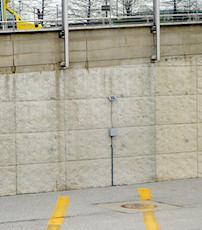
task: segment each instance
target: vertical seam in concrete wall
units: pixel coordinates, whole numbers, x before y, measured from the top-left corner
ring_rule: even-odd
[[[65,74],[63,74],[67,72],[64,69],[62,72],[64,83],[63,101],[64,105],[63,104],[63,108],[64,120],[63,118],[64,126],[64,136],[65,152],[65,189],[67,189],[67,167],[66,169],[67,165],[67,149],[66,145],[67,143],[66,144],[67,137],[66,139],[67,135],[66,120],[66,113],[65,115],[66,107],[65,99],[66,93],[66,82],[69,82],[65,80]]]
[[[114,150],[113,141],[113,137],[111,137],[111,186],[114,186],[114,155],[113,148]],[[112,129],[114,127],[113,124],[113,103],[117,101],[112,102],[114,101],[110,101],[111,115],[111,125]],[[112,75],[111,73],[114,72],[112,73],[116,72],[111,70],[113,69],[110,68],[110,78],[111,82],[110,80],[111,86],[110,85],[111,91],[110,90],[111,95],[113,94],[112,83]]]
[[[111,88],[110,92],[111,96],[113,93],[112,84],[113,86],[112,81],[113,81],[112,78],[113,80],[112,76],[112,72],[114,73],[116,71],[112,71],[112,70],[110,67],[110,81],[111,79],[110,84],[111,84],[110,87]],[[113,104],[112,106],[113,102],[109,102],[111,103],[111,127],[113,127],[113,113],[112,115],[113,109],[112,111],[113,107],[112,109]]]
[[[198,98],[199,100],[198,93],[198,67],[197,63],[195,67],[196,69],[196,119],[197,125],[196,127],[197,131],[196,129],[197,135],[197,141],[196,139],[197,143],[197,177],[199,177],[199,149],[198,138],[199,140],[198,131],[199,126],[198,115],[199,111],[197,110],[199,109],[198,106]]]
[[[14,128],[15,132],[14,134],[15,146],[15,161],[16,177],[16,195],[18,192],[18,188],[17,186],[18,182],[17,167],[17,142],[16,138],[17,126],[16,111],[16,105],[17,107],[16,102],[16,74],[12,74],[14,75],[13,79],[13,83],[14,97],[14,114],[15,126],[15,130]]]
[[[12,54],[13,58],[13,62],[12,71],[14,74],[16,70],[15,69],[15,55],[14,51],[15,53],[14,46],[14,40],[12,40],[12,50],[13,56]]]
[[[154,78],[153,81],[153,92],[154,96],[153,94],[154,100],[154,109],[155,113],[154,118],[155,119],[154,122],[154,128],[155,132],[154,130],[155,134],[154,132],[155,137],[154,142],[155,142],[154,146],[155,150],[154,148],[155,157],[154,155],[155,159],[155,181],[157,181],[157,145],[156,136],[157,124],[156,119],[157,121],[156,112],[156,64],[155,62],[152,66],[152,70]]]

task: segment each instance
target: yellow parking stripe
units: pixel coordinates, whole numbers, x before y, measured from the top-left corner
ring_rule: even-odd
[[[46,230],[58,230],[60,229],[63,222],[64,217],[70,200],[70,197],[59,197],[57,201],[56,206],[52,215],[50,219]]]
[[[151,191],[150,189],[144,188],[139,188],[137,189],[140,196],[140,200],[152,200]]]
[[[161,229],[159,225],[157,220],[156,219],[155,212],[151,210],[151,211],[148,210],[142,213],[143,214],[143,218],[146,230],[161,230]]]
[[[154,208],[148,208],[144,210],[142,214],[143,216],[144,223],[146,230],[161,230],[160,226],[159,225],[155,215]],[[152,200],[151,191],[150,189],[144,188],[139,188],[137,189],[140,196],[140,200],[144,201],[148,200]]]

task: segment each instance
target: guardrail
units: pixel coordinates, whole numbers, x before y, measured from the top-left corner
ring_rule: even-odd
[[[111,17],[107,17],[85,18],[69,18],[69,30],[80,29],[89,29],[117,27],[128,27],[141,26],[143,25],[148,26],[153,24],[153,15],[141,15],[137,16],[133,16]],[[54,20],[52,19],[48,20],[39,21],[41,20],[26,21],[0,21],[0,33],[8,33],[28,31],[51,30],[62,30],[62,20]],[[192,13],[190,14],[166,14],[160,15],[160,21],[161,25],[168,24],[195,24],[202,23],[202,13]],[[24,23],[34,23],[36,28],[34,29],[18,30],[17,25],[19,23],[23,24]],[[41,25],[39,29],[39,25]]]

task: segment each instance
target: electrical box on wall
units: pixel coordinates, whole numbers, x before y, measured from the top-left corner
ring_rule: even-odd
[[[118,136],[117,135],[117,128],[110,128],[109,131],[109,136],[112,137]]]

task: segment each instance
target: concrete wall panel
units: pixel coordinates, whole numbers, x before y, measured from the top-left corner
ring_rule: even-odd
[[[33,193],[42,192],[53,191],[64,190],[65,188],[65,167],[64,163],[54,163],[50,164],[34,164],[22,165],[18,165],[17,170],[17,179],[18,177],[17,186],[17,190],[18,194],[25,193]]]
[[[8,74],[9,75],[0,75],[0,102],[3,101],[10,102],[8,101],[13,101],[15,99],[14,86],[14,78],[13,76]]]
[[[157,181],[166,180],[182,179],[189,178],[193,178],[197,177],[197,153],[195,152],[191,152],[189,153],[169,154],[157,155],[156,159]]]
[[[55,131],[64,130],[64,112],[63,103],[58,101],[34,101],[30,102],[18,102],[16,105],[16,119],[17,127],[16,125],[17,132],[26,132],[47,131]]]
[[[1,167],[0,165],[0,196],[12,195],[16,195],[16,166],[9,166]]]
[[[45,163],[64,162],[65,160],[65,137],[63,132],[43,132],[41,133],[29,133],[17,134],[16,139],[16,145],[17,163],[20,164],[36,164]]]
[[[111,151],[110,147],[111,143],[111,139],[108,134],[108,129],[99,129],[95,130],[80,130],[68,131],[66,134],[66,160],[71,161],[82,160],[99,159],[110,158],[111,156]]]
[[[197,151],[197,127],[195,124],[189,125],[182,124],[184,125],[163,125],[157,126],[156,133],[156,151],[158,154],[186,152],[192,152]]]
[[[114,159],[114,184],[117,185],[130,184],[150,182],[155,181],[155,156],[144,156],[140,157],[134,157],[118,158]]]
[[[0,55],[0,151],[1,158],[0,169],[0,196],[27,193],[54,191],[68,189],[107,186],[111,186],[111,139],[108,132],[110,127],[116,127],[118,132],[117,136],[113,138],[114,156],[114,181],[116,185],[150,182],[157,180],[164,180],[188,178],[202,176],[202,81],[202,56],[200,47],[202,30],[200,25],[193,26],[161,26],[161,33],[161,61],[157,63],[151,63],[150,57],[153,49],[153,36],[148,27],[113,29],[70,31],[70,68],[64,70],[59,66],[59,62],[64,61],[64,40],[58,38],[58,32],[49,33],[19,34],[4,36],[0,40],[0,47],[6,44],[14,44],[14,48],[6,47],[7,56]],[[115,95],[117,100],[110,102],[108,98],[109,95]]]
[[[65,126],[67,130],[78,129],[88,129],[105,128],[109,128],[111,125],[111,112],[110,103],[108,99],[107,98],[105,99],[99,99],[77,100],[71,100],[65,101]]]
[[[156,114],[157,124],[171,124],[190,123],[195,123],[196,121],[196,97],[194,96],[171,96],[169,97],[160,97],[156,99]]]
[[[131,67],[132,66],[126,67],[120,67],[112,69],[111,73],[112,75],[112,93],[116,95],[116,96],[123,97],[123,96],[128,97],[143,97],[150,96],[154,95],[154,68],[152,67],[148,67],[146,64],[145,66],[141,66]]]
[[[155,123],[155,102],[153,98],[118,98],[113,104],[112,106],[113,124],[116,127],[122,127],[127,126],[125,127],[135,126],[139,126],[154,125]]]
[[[15,131],[15,106],[13,102],[1,102],[0,105],[0,134],[10,133],[14,133]]]
[[[9,134],[7,135],[0,135],[0,154],[1,158],[0,162],[0,166],[15,166],[16,164],[15,146],[15,140],[14,135]]]
[[[68,71],[64,72],[65,76],[65,99],[88,98],[107,98],[108,95],[110,95],[111,89],[111,73],[110,68],[97,68],[95,69],[75,69]]]
[[[166,67],[157,67],[156,70],[156,95],[166,95],[164,96],[171,95],[185,95],[196,94],[196,67],[194,66],[176,66],[174,67],[168,66]]]
[[[27,101],[52,100],[56,100],[63,99],[64,95],[64,79],[61,73],[59,72],[47,71],[49,72],[37,73],[39,72],[29,73],[23,73],[16,75],[16,100],[19,101]]]
[[[110,186],[111,184],[111,160],[109,159],[101,159],[97,160],[98,159],[94,160],[73,161],[66,162],[66,174],[67,175],[66,180],[66,188],[69,189],[74,189],[92,187],[97,187]]]
[[[147,126],[145,127],[138,127],[130,128],[132,127],[124,128],[119,128],[117,137],[115,137],[113,141],[114,145],[114,155],[117,157],[132,157],[150,155],[155,155],[156,150],[155,149],[155,138],[156,140],[155,131],[155,126]]]

